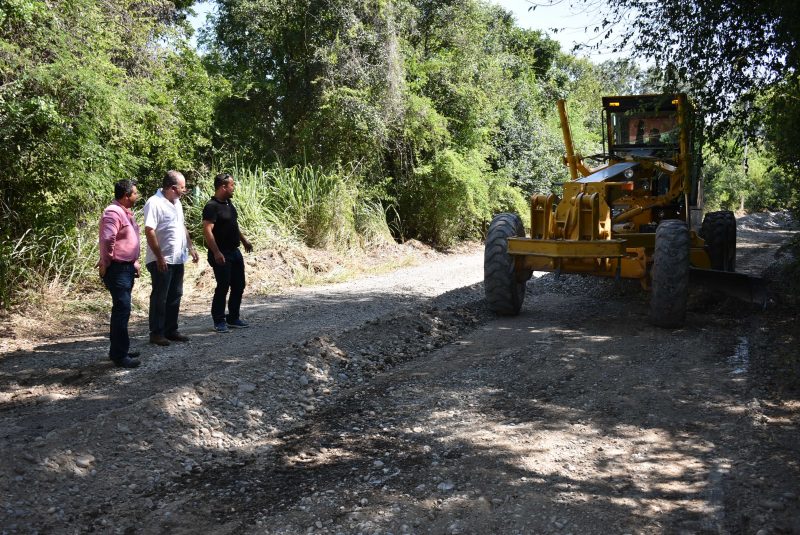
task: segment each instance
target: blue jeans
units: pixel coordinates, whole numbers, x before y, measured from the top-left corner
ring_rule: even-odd
[[[220,266],[215,262],[214,255],[209,250],[208,257],[208,262],[213,269],[217,285],[212,302],[211,314],[215,324],[226,321],[230,322],[238,320],[240,316],[240,308],[243,292],[246,285],[244,263],[240,250],[238,248],[231,251],[221,251],[225,258],[225,264]],[[228,315],[225,314],[226,300],[229,289],[231,294],[228,300]]]
[[[150,272],[152,280],[152,289],[150,297],[149,320],[150,335],[170,336],[178,331],[178,317],[183,288],[184,264],[168,264],[166,272],[160,272],[155,261],[147,264],[146,268]]]
[[[107,269],[103,281],[112,296],[112,308],[110,322],[110,344],[109,357],[116,361],[124,358],[129,354],[130,342],[128,331],[128,325],[131,309],[131,294],[134,283],[135,271],[133,263],[126,263],[112,262]]]

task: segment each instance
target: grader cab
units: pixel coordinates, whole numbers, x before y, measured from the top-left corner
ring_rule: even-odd
[[[515,214],[499,214],[491,221],[486,238],[484,263],[485,295],[490,308],[500,315],[518,315],[524,299],[526,283],[534,271],[589,274],[619,278],[639,279],[643,288],[651,290],[650,318],[653,323],[667,327],[681,326],[685,320],[690,274],[696,269],[712,276],[692,276],[731,287],[748,286],[747,277],[734,274],[736,253],[736,225],[733,213],[728,211],[708,213],[699,225],[702,208],[702,189],[693,139],[694,113],[685,93],[684,94],[603,97],[603,118],[606,132],[603,153],[584,159],[575,153],[564,101],[559,101],[558,105],[566,151],[565,163],[572,179],[563,184],[563,198],[552,194],[532,195],[530,206],[531,232],[527,236],[521,218]],[[587,166],[589,160],[600,163],[595,167]]]

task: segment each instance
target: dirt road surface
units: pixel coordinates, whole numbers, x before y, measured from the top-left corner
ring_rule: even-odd
[[[209,332],[205,310],[185,315],[183,329],[193,341],[165,348],[143,347],[142,367],[130,371],[113,368],[103,357],[108,345],[102,334],[41,341],[0,355],[0,533],[188,533],[469,534],[800,533],[800,392],[797,379],[798,318],[777,301],[764,310],[707,292],[691,292],[688,326],[673,331],[647,324],[647,297],[636,284],[539,274],[529,284],[521,316],[498,319],[482,303],[482,253],[449,256],[391,274],[246,301],[251,328],[222,336]],[[753,274],[780,260],[775,251],[795,232],[779,217],[760,215],[739,219],[739,268]],[[143,340],[145,326],[137,324],[133,333]]]

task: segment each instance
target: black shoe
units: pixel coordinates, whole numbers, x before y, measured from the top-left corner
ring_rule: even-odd
[[[131,358],[136,358],[140,356],[140,352],[138,351],[132,351],[127,353],[127,356]],[[113,362],[117,361],[113,356],[109,355],[109,359]]]
[[[170,346],[170,341],[162,335],[155,335],[151,334],[149,339],[149,343],[161,346]]]
[[[184,335],[177,331],[176,332],[166,335],[166,338],[169,340],[179,342],[187,342],[189,341],[189,337]]]
[[[114,363],[116,367],[129,368],[135,368],[140,365],[140,361],[132,358],[128,356],[121,359],[114,359]]]

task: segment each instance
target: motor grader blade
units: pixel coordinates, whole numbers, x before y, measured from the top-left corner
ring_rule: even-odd
[[[690,283],[694,285],[700,285],[705,288],[711,289],[736,298],[742,301],[762,306],[766,306],[766,282],[761,278],[735,272],[696,268],[692,267],[690,271]]]

